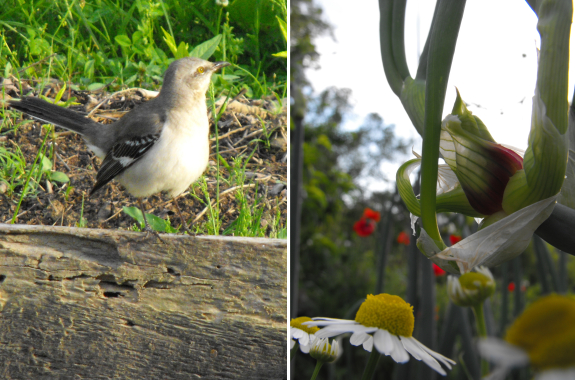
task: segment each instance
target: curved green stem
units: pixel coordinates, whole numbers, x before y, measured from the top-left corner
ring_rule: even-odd
[[[439,143],[441,128],[441,121],[446,89],[460,26],[465,6],[466,0],[441,0],[431,31],[427,71],[427,76],[425,98],[425,128],[424,132],[422,158],[421,203],[422,225],[426,232],[435,242],[441,250],[445,247],[438,230],[436,215],[436,192],[438,160],[439,156]]]
[[[393,7],[393,0],[379,0],[380,14],[380,47],[384,71],[389,84],[394,93],[399,97],[400,96],[403,83],[403,78],[396,65],[393,54],[392,31]]]
[[[531,3],[539,18],[537,26],[541,39],[536,89],[533,101],[533,115],[528,144],[523,163],[524,171],[516,173],[510,180],[505,192],[503,207],[507,213],[514,212],[538,201],[557,194],[563,186],[569,151],[568,140],[566,133],[568,128],[568,90],[569,42],[573,7],[572,0],[539,0]]]
[[[391,40],[392,44],[393,58],[397,69],[403,81],[410,76],[408,66],[406,60],[405,48],[404,29],[405,24],[406,0],[394,0],[393,4],[392,13]]]
[[[295,341],[295,345],[294,346],[290,351],[290,362],[294,358],[297,351],[299,347],[299,342],[297,341]]]
[[[378,362],[382,355],[380,354],[374,346],[371,353],[367,364],[363,374],[361,380],[371,380],[373,377]]]
[[[483,303],[479,303],[473,306],[473,310],[476,320],[477,326],[478,336],[483,338],[487,337],[487,333],[484,314]],[[481,361],[481,365],[482,377],[487,375],[489,372],[489,365],[486,360],[482,359]]]
[[[312,375],[311,380],[315,380],[318,375],[321,368],[324,363],[323,362],[318,360],[316,366]]]
[[[539,18],[537,28],[541,37],[541,51],[539,57],[539,64],[537,76],[537,87],[540,92],[542,101],[547,106],[547,115],[562,135],[566,132],[568,125],[568,78],[569,56],[569,42],[572,16],[573,12],[573,4],[571,0],[545,0],[537,2],[539,6],[537,12]]]

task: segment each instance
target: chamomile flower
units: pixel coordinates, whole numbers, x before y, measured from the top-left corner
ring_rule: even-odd
[[[404,363],[409,361],[409,353],[418,360],[422,360],[430,367],[442,375],[447,374],[438,362],[439,361],[450,369],[455,362],[433,351],[422,344],[412,336],[414,325],[413,307],[399,297],[387,294],[369,295],[360,307],[354,320],[348,320],[325,318],[313,318],[313,322],[303,322],[308,326],[327,326],[314,334],[319,338],[327,338],[351,332],[350,343],[355,346],[362,345],[365,350],[371,352],[374,346],[379,353],[389,356],[398,363]]]
[[[312,321],[312,319],[308,317],[303,316],[290,320],[290,334],[291,336],[290,349],[293,349],[297,339],[300,349],[303,353],[309,353],[309,350],[314,337],[314,333],[320,330],[318,327],[304,325],[303,323]]]
[[[512,368],[524,366],[529,364],[537,371],[536,380],[566,380],[575,378],[575,327],[573,323],[575,319],[575,298],[552,294],[536,301],[519,316],[507,331],[504,341],[496,338],[489,338],[479,341],[479,350],[482,356],[496,364],[496,368],[489,378],[490,380],[503,379]]]

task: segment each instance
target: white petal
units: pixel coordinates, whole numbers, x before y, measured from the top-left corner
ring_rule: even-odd
[[[413,338],[400,337],[402,343],[407,351],[418,360],[421,360],[437,372],[444,376],[446,375],[446,373],[441,366],[431,355],[421,348],[422,344]]]
[[[314,321],[311,321],[305,322],[303,323],[309,326],[324,326],[334,324],[359,324],[353,320],[337,319],[333,318],[317,317],[316,317],[311,319]]]
[[[327,338],[349,332],[354,332],[354,329],[355,325],[331,325],[326,327],[315,333],[315,335],[319,337],[320,338]]]
[[[428,354],[422,350],[413,342],[414,338],[409,338],[401,336],[400,337],[401,343],[402,343],[404,347],[415,359],[420,360],[422,359],[423,355],[424,355]]]
[[[415,224],[417,221],[419,217],[414,215],[410,213],[411,227],[411,228],[413,232],[413,236],[416,236],[416,231]]]
[[[437,191],[436,196],[441,194],[446,193],[454,189],[458,186],[461,186],[455,174],[448,165],[444,164],[438,164],[438,170]]]
[[[443,364],[450,369],[452,364],[456,364],[456,362],[432,350],[421,343],[414,338],[412,338],[414,342],[418,345],[419,348],[426,352],[434,358],[438,360]]]
[[[300,348],[301,352],[306,353],[306,354],[310,352],[309,351],[311,347],[311,345],[301,345],[300,343]]]
[[[544,371],[539,373],[535,376],[535,380],[571,380],[575,379],[575,366],[570,368],[560,369],[552,369]]]
[[[448,192],[460,185],[459,181],[455,173],[448,164],[438,164],[438,175],[437,184],[436,195],[439,195],[443,193]],[[405,169],[404,176],[405,177],[409,178],[414,169],[420,166],[420,162],[414,162]],[[455,162],[455,148],[453,142],[448,132],[442,131],[449,140],[450,140],[453,147],[453,162]],[[412,148],[412,152],[417,159],[422,159],[422,156],[416,152]],[[413,219],[412,224],[413,226]]]
[[[438,259],[455,260],[462,274],[468,272],[478,265],[490,267],[496,266],[521,254],[527,247],[535,230],[547,219],[553,210],[558,194],[526,207],[475,233],[465,239],[435,255],[433,254],[439,251],[436,246],[431,249],[427,248],[428,242],[422,241],[425,245],[426,256],[430,257],[434,262]],[[432,240],[428,235],[424,236],[423,229],[420,238]]]
[[[353,326],[352,332],[357,333],[361,332],[370,334],[375,332],[379,330],[378,329],[377,327],[367,327],[360,324]]]
[[[393,342],[394,348],[391,353],[391,355],[392,359],[398,363],[404,363],[409,361],[409,355],[396,335],[391,335],[391,338]]]
[[[372,336],[363,332],[354,332],[350,338],[350,343],[355,346],[357,346],[361,345]]]
[[[299,341],[300,345],[307,345],[309,342],[309,334],[306,332],[298,328],[292,327],[290,329],[291,333],[291,337]]]
[[[373,348],[373,344],[374,340],[372,336],[369,336],[368,340],[367,340],[363,343],[363,347],[366,351],[371,352]]]
[[[487,277],[491,279],[491,281],[495,281],[493,276],[491,272],[487,267],[483,266],[479,266],[475,268],[476,273],[480,273]]]
[[[294,348],[293,347],[295,346],[295,341],[292,339],[290,339],[290,350]]]
[[[389,356],[394,349],[394,343],[392,339],[392,335],[386,330],[378,329],[373,336],[374,338],[374,343],[377,350],[381,353]]]
[[[488,337],[478,341],[478,348],[482,357],[500,366],[511,368],[523,366],[529,364],[529,357],[525,351],[498,338]]]

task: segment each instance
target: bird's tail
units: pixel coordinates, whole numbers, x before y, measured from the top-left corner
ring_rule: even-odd
[[[86,129],[93,128],[97,123],[73,111],[56,105],[35,97],[26,97],[18,100],[9,100],[8,103],[10,107],[19,111],[27,114],[38,120],[71,130],[85,136]]]

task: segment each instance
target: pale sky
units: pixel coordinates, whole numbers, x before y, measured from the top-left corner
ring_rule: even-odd
[[[525,1],[517,0],[471,0],[467,3],[460,31],[447,89],[444,116],[450,113],[455,97],[455,85],[459,90],[464,101],[479,106],[469,106],[470,111],[482,119],[497,142],[525,149],[530,128],[532,97],[535,86],[537,66],[536,48],[539,44],[539,35],[536,29],[537,18]],[[365,116],[372,112],[380,113],[386,125],[395,124],[396,135],[417,138],[415,149],[421,153],[421,141],[397,97],[391,90],[384,75],[379,46],[379,9],[377,1],[315,0],[324,9],[324,17],[334,28],[335,41],[329,37],[323,37],[316,40],[316,47],[320,54],[320,70],[307,70],[307,76],[317,93],[330,86],[353,89],[352,102],[354,106],[354,114],[347,118],[346,128],[355,129],[360,126]],[[407,58],[412,78],[416,74],[418,53],[417,24],[419,19],[419,48],[423,49],[436,2],[428,0],[408,0],[405,29]],[[393,178],[400,162],[383,165],[389,178]],[[572,97],[575,57],[570,64],[569,97]],[[575,38],[572,31],[571,50],[575,49]]]

